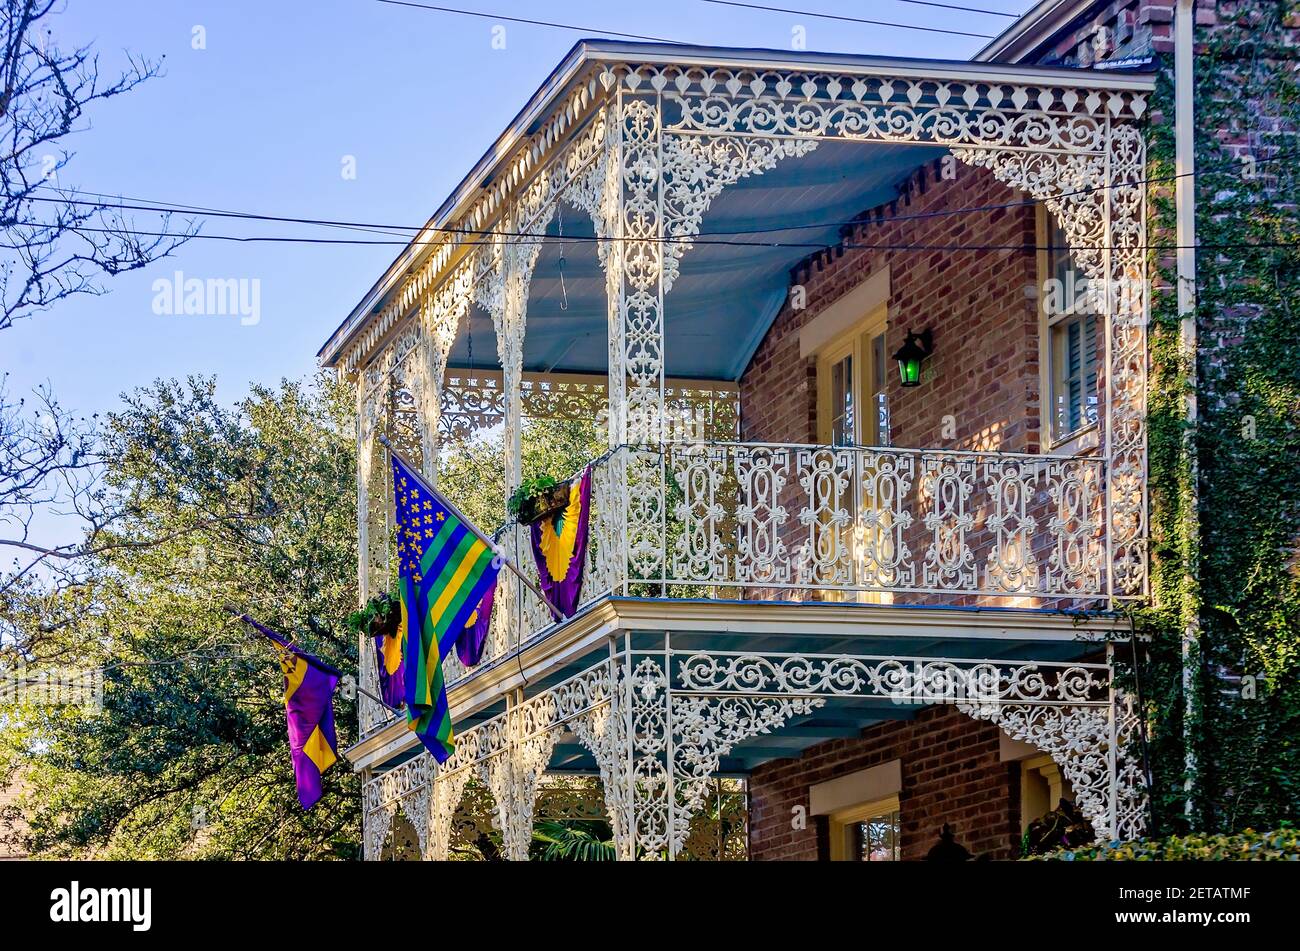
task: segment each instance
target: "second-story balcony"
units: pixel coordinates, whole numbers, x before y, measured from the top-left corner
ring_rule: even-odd
[[[633,598],[786,602],[819,601],[907,605],[1101,608],[1112,600],[1104,530],[1104,461],[1100,457],[895,448],[703,442],[615,448],[590,461],[591,511],[579,614],[606,598]],[[453,657],[446,660],[448,682],[454,686],[505,662],[561,625],[538,597],[505,573],[481,663],[468,669]],[[497,545],[535,583],[538,577],[525,527],[510,523],[494,533]],[[371,731],[388,720],[384,711],[370,702],[364,720]],[[376,678],[371,654],[362,652],[364,686]]]

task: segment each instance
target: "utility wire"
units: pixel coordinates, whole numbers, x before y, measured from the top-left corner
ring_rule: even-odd
[[[397,225],[264,214],[215,208],[172,202],[148,202],[142,199],[121,199],[116,202],[102,201],[106,193],[43,185],[59,194],[59,198],[33,195],[24,200],[163,214],[189,213],[218,218],[349,229],[402,237],[401,232],[448,234],[484,238],[488,244],[502,237],[533,238],[543,242],[564,240],[583,241],[653,241],[676,244],[689,239],[673,237],[651,239],[613,236],[604,239],[593,235],[568,235],[563,238],[543,232],[477,230],[451,227]],[[853,227],[870,224],[870,218],[857,218],[747,229],[701,231],[692,239],[693,243],[744,243],[740,242],[709,242],[705,239],[770,234],[834,227]],[[1202,164],[1195,171],[1146,178],[1130,182],[1114,182],[1086,187],[1054,196],[1058,199],[1069,199],[1103,191],[1172,182],[1182,178],[1202,176],[1222,167],[1241,167],[1241,160],[1226,160],[1219,163]],[[890,216],[891,222],[969,214],[1036,205],[1039,200],[1030,198],[999,203]],[[196,236],[214,240],[322,243],[355,243],[323,239],[272,237],[265,238],[218,235]],[[1254,161],[1257,166],[1300,156],[1299,148]],[[94,229],[87,227],[79,230],[112,233],[127,231],[145,236],[170,236],[131,229]],[[802,246],[769,241],[751,242],[757,246]],[[67,194],[95,196],[95,201],[67,198]],[[412,239],[396,243],[430,244]],[[25,225],[40,226],[41,222],[21,222]],[[395,242],[359,242],[389,244]]]
[[[922,6],[941,8],[1016,19],[1020,18],[1022,14],[1006,12],[938,2],[931,0],[896,0],[896,2]]]
[[[518,23],[587,34],[596,34],[621,38],[637,39],[679,45],[701,45],[678,39],[631,33],[522,17],[515,17],[451,7],[414,2],[410,0],[375,0],[380,3],[434,12],[492,20]],[[869,25],[959,36],[992,39],[993,35],[945,29],[898,22],[857,19],[846,17],[831,17]],[[741,3],[728,3],[732,6],[750,7],[775,12],[794,13],[810,16],[819,16],[801,11],[767,7]]]
[[[807,11],[790,8],[769,6],[732,0],[703,0],[703,2],[725,6],[819,18],[851,23],[877,26],[984,39],[994,39],[994,35],[910,24]]]
[[[807,241],[803,242],[720,240],[696,240],[660,237],[623,240],[708,246],[806,249],[812,251],[839,248],[854,250],[995,252],[1000,251],[1080,251],[1153,250],[1170,251],[1190,247],[1206,250],[1231,250],[1249,248],[1300,248],[1300,241],[1201,243],[1194,245],[1179,245],[1171,243],[1135,245],[941,244],[903,244],[838,241],[831,243]],[[431,240],[332,239],[311,237],[222,235],[143,231],[130,229],[131,234],[143,237],[172,237],[190,240],[213,240],[237,243],[262,243],[315,245],[412,247],[435,246],[441,243]],[[70,226],[69,230],[76,232],[119,234],[124,230]],[[525,236],[543,244],[555,244],[555,235]],[[495,241],[463,242],[459,247],[492,247]],[[566,240],[594,242],[605,240],[594,236],[580,238],[570,237]]]
[[[622,32],[520,17],[516,17],[413,2],[409,0],[376,0],[376,2],[391,5],[477,18],[518,23],[589,34],[601,34],[614,37],[636,39],[680,45],[693,45],[681,40],[632,33]]]

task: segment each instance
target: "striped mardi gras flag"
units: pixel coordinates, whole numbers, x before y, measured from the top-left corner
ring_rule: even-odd
[[[491,546],[474,527],[457,516],[453,506],[412,472],[395,454],[391,454],[396,515],[400,597],[404,635],[405,685],[408,725],[440,763],[453,752],[451,723],[441,659],[448,657],[484,598],[494,587],[500,565]]]

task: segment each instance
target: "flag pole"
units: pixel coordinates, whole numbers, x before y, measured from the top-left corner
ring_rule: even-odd
[[[235,607],[226,603],[223,608],[228,612],[252,627],[260,633],[268,634],[269,629]],[[355,683],[355,688],[358,693],[394,712],[401,712],[401,708],[393,707],[379,697]],[[326,672],[342,680],[346,675],[341,671],[316,658],[312,655],[311,660],[315,661]]]
[[[523,574],[520,568],[505,555],[495,543],[481,532],[476,525],[463,514],[454,504],[427,482],[416,468],[398,452],[386,435],[380,433],[377,439],[395,459],[401,462],[424,490],[435,495],[463,525],[494,552],[496,557],[518,577],[524,585],[536,595],[547,607],[555,617],[557,622],[565,617],[564,613],[557,608],[536,583]]]

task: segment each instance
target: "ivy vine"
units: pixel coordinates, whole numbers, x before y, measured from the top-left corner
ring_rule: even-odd
[[[1172,61],[1163,61],[1149,138],[1151,272],[1160,278],[1152,302],[1150,333],[1152,372],[1148,399],[1153,605],[1136,613],[1151,641],[1143,678],[1151,730],[1156,825],[1165,833],[1191,828],[1216,832],[1275,827],[1300,813],[1300,315],[1300,176],[1300,96],[1294,71],[1300,5],[1294,0],[1217,0],[1218,27],[1198,30],[1195,68],[1197,232],[1197,427],[1189,434],[1183,409],[1192,369],[1182,351],[1175,285],[1173,185],[1174,167]],[[1191,721],[1185,724],[1182,649],[1187,630],[1198,630],[1193,666]],[[1183,727],[1193,739],[1194,770],[1184,760]],[[1200,531],[1190,517],[1195,504]]]

